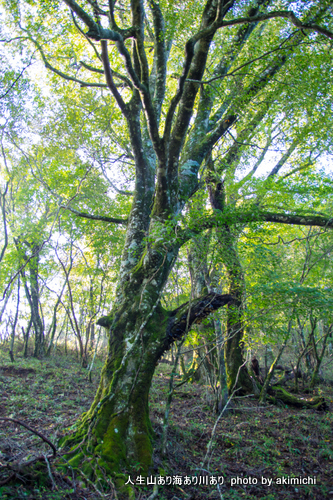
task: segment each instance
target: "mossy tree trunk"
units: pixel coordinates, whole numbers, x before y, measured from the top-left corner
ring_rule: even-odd
[[[315,361],[315,367],[311,378],[310,385],[311,389],[315,386],[318,381],[318,377],[321,364],[323,360],[326,348],[328,337],[332,336],[333,324],[326,326],[324,322],[323,327],[324,332],[322,336],[322,345],[320,354],[318,351],[318,347],[313,334],[312,339],[313,350]]]
[[[243,354],[243,335],[242,312],[244,308],[245,290],[245,283],[241,264],[236,247],[236,238],[228,224],[225,224],[215,231],[220,247],[222,261],[226,271],[226,275],[228,282],[228,293],[233,297],[233,301],[227,306],[227,333],[225,342],[224,353],[225,364],[228,392],[237,391],[237,395],[253,392],[253,386],[246,367]],[[225,210],[225,192],[224,183],[220,182],[216,184],[210,176],[212,173],[211,171],[207,178],[207,183],[209,191],[210,201],[213,208],[222,212]]]
[[[104,470],[109,473],[131,470],[139,463],[141,472],[147,473],[152,463],[152,438],[153,434],[149,418],[148,399],[152,378],[158,361],[165,351],[169,349],[174,340],[180,339],[191,325],[201,321],[213,311],[230,302],[231,296],[211,293],[202,296],[172,311],[167,311],[162,308],[160,302],[161,293],[174,259],[173,250],[163,252],[151,247],[149,254],[145,253],[138,263],[121,283],[118,292],[118,299],[111,314],[99,320],[100,325],[109,328],[110,335],[107,360],[102,371],[100,384],[94,401],[91,407],[78,424],[76,432],[62,440],[62,446],[69,445],[78,449],[68,455],[69,464],[73,467],[78,466],[88,476],[96,476],[96,470],[91,467],[91,457]]]
[[[83,418],[74,437],[74,442],[79,442],[83,438],[84,442],[81,447],[87,455],[95,457],[99,466],[103,467],[110,474],[140,464],[141,472],[147,473],[152,460],[152,431],[149,418],[148,407],[148,397],[152,379],[157,361],[163,352],[163,335],[167,331],[161,328],[161,324],[165,324],[166,318],[163,310],[158,306],[146,324],[146,315],[132,309],[136,317],[129,320],[126,312],[120,316],[117,322],[112,328],[112,332],[109,344],[109,354],[101,375],[101,381],[94,401],[89,411]],[[88,460],[83,468],[88,475],[92,474]],[[82,456],[76,456],[69,461],[70,465],[75,465],[78,458],[81,462]],[[127,303],[128,310],[132,304]]]
[[[187,376],[193,372],[193,376],[188,380],[199,381],[202,371],[198,370],[198,367],[202,366],[213,390],[216,397],[216,409],[222,408],[227,399],[227,394],[226,373],[224,355],[224,335],[222,334],[221,321],[216,317],[207,324],[198,326],[196,336],[197,344],[205,344],[203,347],[195,349],[193,353],[193,361]],[[221,293],[221,266],[218,265],[209,270],[207,260],[208,251],[211,240],[212,231],[208,235],[197,237],[192,240],[188,257],[189,267],[191,279],[192,292],[195,298],[201,295],[208,290],[217,293]],[[202,199],[196,205],[198,211],[203,210]]]

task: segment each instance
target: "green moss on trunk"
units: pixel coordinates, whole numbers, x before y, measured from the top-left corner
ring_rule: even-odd
[[[271,402],[275,403],[279,400],[287,405],[302,408],[321,410],[327,410],[328,408],[327,404],[324,397],[319,397],[307,398],[297,397],[293,395],[287,391],[282,387],[274,387],[274,396],[269,396],[268,398]]]
[[[225,347],[224,351],[226,374],[227,386],[229,394],[236,390],[238,395],[249,393],[253,393],[253,386],[246,367],[244,364],[244,359],[242,351],[242,342],[243,332],[240,324],[236,324],[228,328],[228,338],[225,343]]]
[[[152,464],[153,442],[154,434],[149,417],[148,400],[152,379],[158,360],[165,348],[165,336],[168,314],[159,306],[154,309],[148,322],[145,314],[138,306],[140,300],[132,300],[128,306],[122,308],[123,313],[114,327],[110,337],[108,357],[102,371],[100,384],[94,401],[89,411],[78,421],[76,431],[62,439],[61,445],[72,448],[65,457],[71,467],[80,471],[91,481],[103,481],[103,477],[116,478],[127,499],[132,495],[123,481],[128,478],[128,474],[148,474]]]

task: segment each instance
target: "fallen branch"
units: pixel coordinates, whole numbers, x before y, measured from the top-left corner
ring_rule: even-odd
[[[47,438],[44,435],[37,431],[31,428],[30,426],[19,420],[6,417],[0,417],[0,420],[5,421],[12,422],[22,426],[29,430],[31,432],[39,437],[51,447],[53,452],[53,457],[55,457],[57,452],[57,450],[54,444]]]

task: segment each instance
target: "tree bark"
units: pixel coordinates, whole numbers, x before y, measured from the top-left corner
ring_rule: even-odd
[[[166,311],[160,304],[161,293],[173,261],[172,254],[162,255],[158,252],[151,251],[150,256],[146,255],[128,276],[121,297],[110,315],[99,320],[98,324],[110,329],[108,357],[102,371],[100,384],[94,401],[91,407],[78,424],[77,431],[63,440],[62,445],[70,445],[77,449],[67,456],[71,467],[79,467],[91,478],[95,474],[88,456],[94,456],[99,466],[109,474],[129,468],[139,463],[141,472],[147,474],[152,462],[152,443],[153,433],[148,410],[148,397],[153,375],[158,361],[176,339],[180,339],[193,324],[199,323],[213,311],[232,301],[232,296],[210,293],[184,304],[173,311]]]

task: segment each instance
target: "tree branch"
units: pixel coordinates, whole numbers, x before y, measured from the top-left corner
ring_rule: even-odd
[[[243,128],[239,133],[237,137],[237,141],[233,136],[234,142],[227,152],[224,158],[222,158],[221,162],[217,170],[220,175],[224,172],[228,171],[230,176],[234,171],[236,167],[232,168],[239,159],[240,159],[243,152],[243,146],[245,141],[249,138],[266,115],[272,103],[277,96],[276,92],[270,96],[263,105],[258,111],[250,122],[245,124]],[[246,146],[249,144],[245,144]]]
[[[171,131],[172,123],[176,108],[180,101],[183,94],[184,88],[190,68],[191,64],[194,54],[194,48],[195,42],[191,39],[185,44],[185,60],[183,69],[183,73],[179,79],[177,91],[175,95],[172,99],[169,107],[165,121],[164,132],[163,138],[166,143],[169,142]]]
[[[240,99],[243,107],[247,106],[258,92],[266,86],[271,79],[283,66],[286,63],[287,57],[283,54],[276,63],[265,70],[261,74],[258,79],[247,88],[245,90],[243,94],[241,94]],[[211,148],[217,141],[221,136],[221,127],[225,127],[224,123],[228,120],[222,117],[215,124],[213,129],[208,133],[207,133],[202,145],[206,147],[208,146]],[[234,106],[229,113],[233,115],[228,118],[234,122],[237,117],[236,112],[238,112],[237,107],[237,100]]]
[[[128,109],[122,97],[113,81],[111,68],[110,67],[107,45],[107,41],[101,40],[102,59],[106,81],[109,88],[116,100],[120,109],[125,117],[128,117]]]
[[[212,84],[209,88],[200,87],[200,99],[193,128],[192,128],[182,153],[182,160],[179,172],[180,177],[179,182],[182,201],[191,193],[197,188],[197,175],[203,158],[202,154],[197,162],[197,153],[198,145],[205,141],[206,135],[212,128],[209,118],[216,96],[217,98],[218,92]],[[251,23],[247,25],[241,25],[234,35],[228,47],[228,51],[224,55],[217,65],[213,72],[213,77],[208,82],[223,78],[238,71],[240,67],[228,74],[229,70],[258,23]],[[248,14],[253,16],[259,13],[262,6],[266,7],[270,0],[258,0],[255,6],[251,6],[248,11]],[[221,119],[229,106],[231,100],[232,92],[227,99],[224,95],[223,106],[218,109],[219,116],[215,120],[215,124]],[[225,134],[225,127],[222,121],[221,135]],[[211,148],[208,146],[204,148],[207,152]],[[201,83],[198,81],[193,81],[193,83]]]
[[[12,82],[7,90],[1,95],[0,94],[0,99],[2,99],[8,95],[8,94],[18,81],[22,76],[25,70],[30,66],[31,62],[26,66],[24,67],[16,79]]]
[[[115,218],[105,216],[93,215],[88,213],[82,212],[79,211],[68,206],[63,205],[59,207],[66,210],[68,210],[76,215],[80,217],[85,218],[92,220],[102,221],[104,222],[120,224],[127,225],[128,220],[127,219]]]
[[[75,12],[78,16],[85,24],[88,27],[92,30],[96,29],[96,25],[98,27],[97,23],[86,13],[84,9],[83,9],[73,0],[63,0],[70,8],[73,12]]]
[[[122,195],[129,196],[134,196],[134,192],[132,191],[131,191],[120,189],[110,180],[106,173],[105,168],[102,162],[99,162],[101,167],[102,173],[104,177],[111,187],[113,189],[118,193]],[[121,155],[116,161],[120,160],[124,155]],[[111,162],[114,163],[114,162],[115,161]]]
[[[94,21],[92,17],[82,8],[73,0],[63,0],[69,7],[84,23],[90,30],[85,34],[89,37],[97,41],[104,40],[110,40],[116,42],[123,42],[124,39],[129,38],[133,36],[133,29],[122,30],[118,28],[112,30],[104,28]]]
[[[257,61],[264,59],[268,56],[278,51],[285,50],[289,50],[298,46],[299,43],[288,45],[284,45],[289,39],[285,40],[276,48],[266,52],[263,54],[244,63],[237,67],[229,73],[226,73],[215,76],[207,80],[200,80],[202,81],[187,79],[188,82],[192,82],[200,84],[200,85],[209,84],[217,80],[220,80],[230,76],[232,76],[239,72],[242,69],[247,66],[252,64]]]
[[[163,15],[159,5],[153,0],[149,0],[149,5],[152,13],[154,26],[154,41],[155,49],[156,71],[156,83],[154,91],[154,106],[158,122],[160,116],[162,105],[164,99],[167,68],[166,66],[167,60],[165,41],[165,28]]]
[[[260,220],[266,222],[279,223],[291,225],[318,226],[317,227],[333,228],[333,217],[325,217],[313,215],[292,215],[280,213],[273,213],[262,211],[260,214]]]
[[[243,18],[240,18],[228,21],[223,21],[220,25],[221,28],[225,27],[230,26],[247,23],[260,22],[271,19],[276,18],[284,18],[288,20],[298,28],[302,30],[308,30],[316,32],[325,36],[333,40],[333,33],[329,30],[318,25],[313,23],[302,23],[295,15],[292,11],[275,11],[259,16],[251,16]]]
[[[170,313],[167,329],[167,341],[170,345],[173,341],[181,338],[190,328],[194,324],[200,323],[213,312],[221,307],[231,303],[233,299],[232,295],[226,294],[221,295],[211,291],[209,294],[198,298],[185,303]]]
[[[165,143],[169,142],[172,124],[177,105],[181,102],[176,122],[173,128],[172,141],[170,148],[172,160],[168,170],[174,168],[177,164],[180,148],[187,130],[190,119],[192,115],[195,99],[198,89],[198,84],[188,82],[186,88],[186,96],[184,96],[184,89],[188,75],[190,80],[201,80],[205,70],[207,57],[211,41],[219,25],[220,20],[232,6],[233,1],[226,3],[226,7],[222,8],[221,1],[217,5],[207,0],[202,16],[200,30],[193,36],[189,39],[185,45],[185,58],[182,76],[179,78],[177,91],[170,104],[165,121],[164,136],[163,136]],[[198,41],[198,49],[195,54],[194,47]]]
[[[134,86],[139,90],[144,90],[138,77],[133,67],[130,54],[125,45],[124,40],[135,35],[135,31],[132,27],[128,30],[122,30],[118,28],[117,31],[104,28],[97,23],[73,0],[63,0],[70,8],[85,24],[90,29],[85,35],[94,40],[101,41],[109,40],[115,42],[119,52],[124,59],[127,72]]]
[[[282,213],[273,213],[261,209],[254,205],[252,211],[244,212],[246,211],[229,210],[225,209],[224,212],[217,210],[211,215],[208,215],[201,218],[197,218],[191,225],[186,228],[177,231],[177,237],[178,245],[181,246],[196,235],[201,233],[206,230],[219,227],[225,224],[232,225],[238,224],[261,223],[267,222],[281,224],[308,226],[312,226],[328,228],[333,228],[333,217],[313,215],[302,215]]]
[[[143,0],[132,0],[132,22],[135,29],[135,44],[133,57],[138,67],[136,72],[140,73],[140,85],[137,87],[141,95],[147,120],[149,133],[156,154],[161,160],[164,156],[164,150],[162,142],[159,135],[158,122],[149,87],[149,67],[144,46],[144,11]]]
[[[41,46],[37,41],[32,38],[29,39],[35,44],[35,45],[40,53],[45,66],[45,67],[64,79],[70,81],[72,81],[76,83],[79,83],[81,87],[88,87],[107,88],[107,85],[103,83],[94,83],[86,82],[66,74],[60,71],[53,66],[49,63]]]
[[[131,81],[125,76],[115,71],[111,68],[111,73],[113,77],[117,78],[122,81],[129,87],[133,90],[133,86]],[[105,73],[103,69],[96,68],[92,66],[89,65],[83,61],[80,61],[80,64],[86,69],[92,72],[95,72],[104,75]]]
[[[74,24],[77,29],[81,34],[88,42],[93,49],[97,58],[101,61],[101,57],[95,45],[94,44],[87,35],[80,27],[75,18],[74,13],[71,9],[71,16]]]
[[[276,175],[277,175],[280,170],[284,165],[292,154],[299,144],[302,138],[298,137],[292,142],[292,143],[284,154],[281,158],[273,168],[267,177],[268,180]]]
[[[135,29],[136,51],[139,61],[140,65],[140,69],[141,75],[140,80],[148,92],[149,86],[149,70],[148,63],[144,46],[144,11],[143,0],[131,0],[132,20],[133,26]]]
[[[42,434],[39,432],[31,428],[31,427],[20,420],[11,418],[4,417],[0,417],[0,420],[8,422],[11,422],[20,425],[24,427],[31,432],[39,437],[51,447],[53,452],[53,457],[55,457],[57,452],[56,448],[52,442]]]

